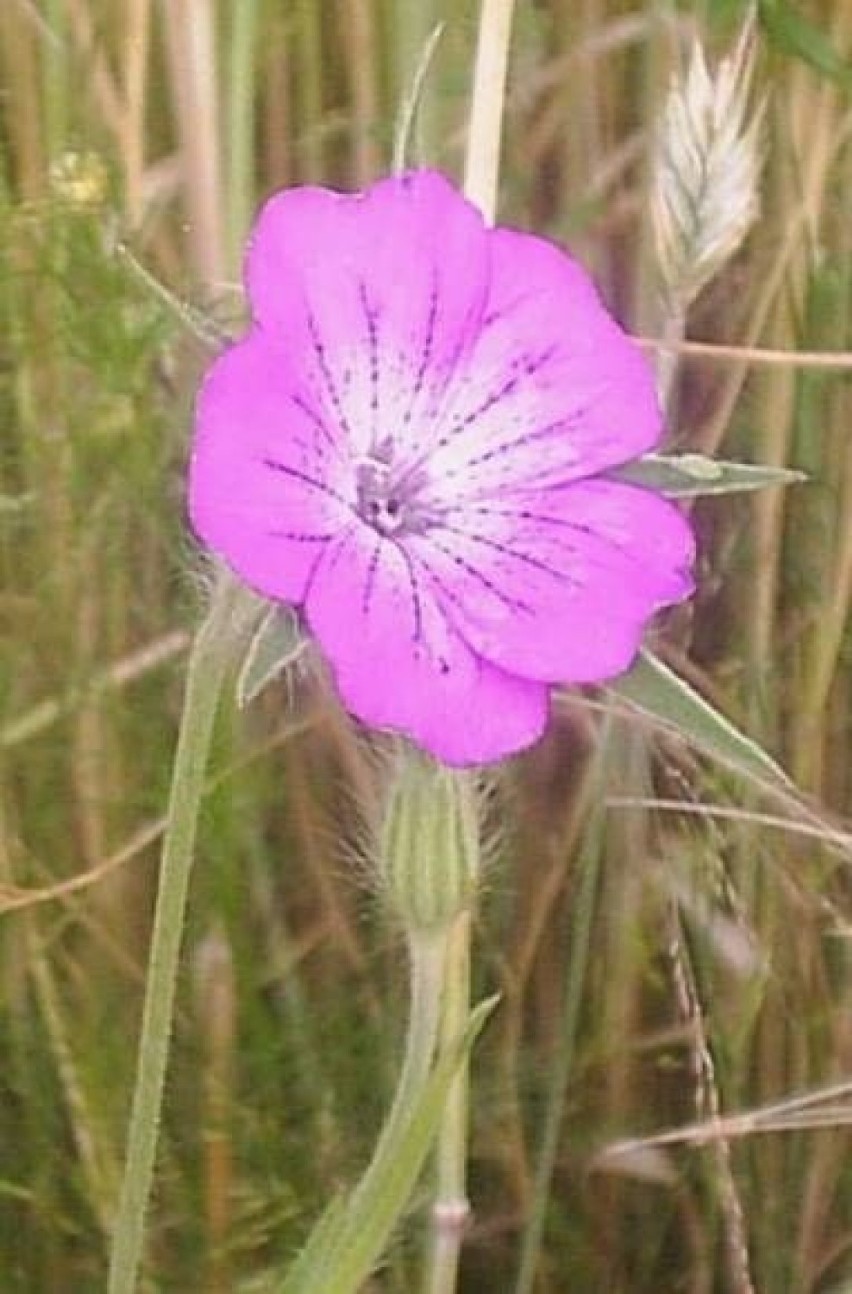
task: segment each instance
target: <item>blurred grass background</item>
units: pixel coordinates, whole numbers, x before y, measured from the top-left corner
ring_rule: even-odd
[[[761,9],[758,90],[768,96],[762,217],[746,246],[691,310],[687,335],[736,348],[721,356],[685,354],[678,371],[671,445],[806,469],[807,486],[700,504],[701,592],[658,641],[664,658],[786,765],[803,793],[779,803],[631,715],[601,713],[594,695],[559,703],[548,740],[505,772],[499,796],[508,829],[479,912],[478,977],[503,1003],[476,1053],[472,1190],[475,1213],[461,1280],[465,1294],[834,1292],[852,1290],[852,957],[849,920],[852,529],[852,209],[852,6],[767,0]],[[18,1294],[101,1291],[123,1150],[157,858],[188,640],[199,609],[198,559],[183,519],[183,475],[195,382],[209,356],[193,311],[231,332],[240,325],[239,252],[257,202],[276,187],[313,180],[357,188],[388,168],[399,107],[434,24],[444,19],[410,155],[460,175],[476,19],[473,0],[1,0],[0,42],[0,1292]],[[373,794],[373,768],[342,716],[318,693],[278,685],[241,717],[224,707],[203,818],[148,1254],[151,1291],[262,1291],[333,1191],[363,1164],[393,1081],[405,982],[399,946],[352,857],[356,805]],[[506,124],[500,218],[565,241],[588,266],[625,325],[652,337],[661,329],[648,224],[647,145],[674,71],[698,35],[711,56],[730,47],[746,11],[737,0],[701,3],[518,0]],[[372,1288],[397,1294],[416,1288],[416,1215]],[[700,1122],[705,1141],[602,1155],[605,1146]],[[846,352],[830,367],[761,352]]]

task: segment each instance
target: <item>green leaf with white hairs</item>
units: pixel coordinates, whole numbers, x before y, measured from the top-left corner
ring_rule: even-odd
[[[251,640],[237,680],[236,692],[239,707],[244,708],[273,680],[285,670],[295,665],[307,647],[308,641],[297,615],[293,608],[272,606],[260,622]]]
[[[675,455],[649,454],[610,473],[611,478],[657,491],[669,497],[678,498],[745,492],[771,487],[795,484],[807,480],[806,473],[794,469],[717,460],[694,452]]]
[[[608,690],[684,738],[702,752],[732,769],[765,785],[789,791],[792,787],[791,780],[777,762],[755,741],[744,734],[675,672],[648,651],[642,651],[631,671],[609,684]]]
[[[357,1294],[381,1257],[394,1228],[404,1212],[438,1130],[450,1084],[499,999],[492,997],[475,1006],[457,1043],[442,1054],[396,1126],[394,1135],[380,1140],[380,1155],[373,1160],[358,1186],[346,1200],[335,1200],[321,1219],[283,1285],[282,1294]]]

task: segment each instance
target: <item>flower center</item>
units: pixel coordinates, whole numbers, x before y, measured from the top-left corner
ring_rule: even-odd
[[[357,499],[356,507],[363,520],[380,534],[387,536],[399,536],[424,531],[436,518],[434,512],[418,495],[429,480],[421,469],[409,474],[402,465],[393,463],[393,443],[388,438],[355,463]]]

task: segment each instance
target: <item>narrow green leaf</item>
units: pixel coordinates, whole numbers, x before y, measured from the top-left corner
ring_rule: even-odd
[[[681,498],[703,495],[714,495],[756,490],[772,486],[790,485],[807,479],[803,472],[784,468],[718,460],[694,452],[677,455],[665,455],[649,454],[610,473],[611,478],[658,491],[670,497]]]
[[[758,7],[759,20],[769,39],[781,52],[801,60],[821,75],[825,76],[847,91],[852,90],[852,67],[835,47],[824,30],[804,16],[800,8],[792,6],[784,0],[759,0]]]
[[[260,693],[263,688],[285,669],[295,664],[308,644],[296,612],[288,607],[273,606],[263,617],[252,638],[237,680],[236,691],[239,708],[244,708]]]
[[[792,784],[786,773],[753,739],[747,737],[671,669],[650,653],[644,650],[630,671],[610,684],[608,690],[677,732],[700,750],[742,773],[772,787],[789,790]]]
[[[413,1101],[407,1118],[400,1120],[397,1135],[385,1141],[381,1159],[374,1159],[343,1208],[334,1204],[324,1215],[295,1266],[290,1272],[280,1294],[357,1294],[382,1254],[392,1232],[406,1206],[436,1135],[449,1086],[459,1066],[468,1054],[498,999],[494,996],[479,1004],[470,1014],[466,1028],[456,1044],[442,1055]]]
[[[296,1294],[323,1287],[326,1263],[339,1238],[347,1207],[347,1197],[341,1194],[332,1199],[315,1225],[307,1242],[288,1272],[283,1294]]]

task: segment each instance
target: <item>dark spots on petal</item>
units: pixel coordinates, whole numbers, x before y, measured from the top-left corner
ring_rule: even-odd
[[[528,301],[537,299],[535,294],[525,293],[518,296],[498,309],[493,310],[484,316],[481,327],[483,333],[511,314]]]
[[[406,427],[410,422],[417,402],[423,389],[428,371],[433,359],[434,345],[439,303],[439,292],[436,272],[433,272],[425,334],[418,367],[415,376],[411,399],[403,418],[403,423]]]
[[[351,437],[351,430],[347,420],[342,401],[328,361],[327,349],[322,339],[319,327],[313,313],[308,311],[308,325],[317,362],[333,409],[343,430]]]
[[[403,546],[399,546],[397,550],[406,566],[409,578],[412,597],[413,623],[413,639],[415,643],[420,641],[422,637],[422,605],[416,570],[408,553]]]
[[[362,613],[367,616],[381,559],[382,542],[380,538],[375,545],[369,560],[362,596]]]
[[[275,528],[267,530],[267,534],[272,538],[296,542],[315,543],[325,543],[330,541],[335,538],[338,532],[331,532],[322,534],[287,531]]]
[[[359,285],[359,296],[367,328],[369,377],[370,385],[371,429],[375,435],[379,406],[379,354],[378,331],[378,313],[370,304],[365,284],[360,280]]]

